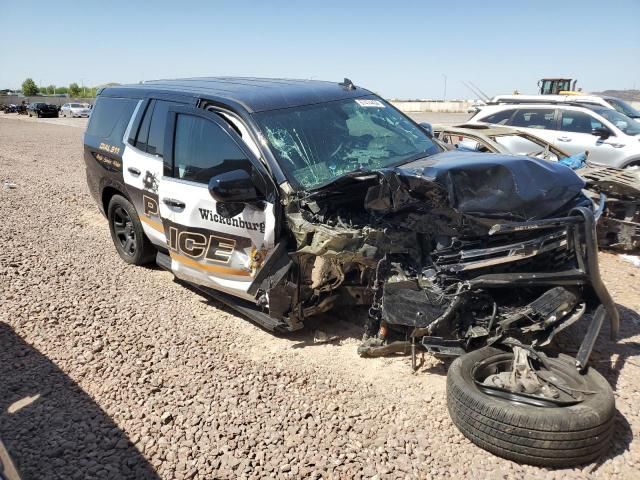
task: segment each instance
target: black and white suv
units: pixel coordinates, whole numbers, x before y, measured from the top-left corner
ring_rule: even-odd
[[[110,87],[99,93],[83,142],[89,189],[108,219],[115,248],[126,262],[137,265],[154,260],[181,280],[227,303],[268,329],[283,331],[299,330],[307,318],[346,308],[366,324],[361,356],[420,351],[459,357],[449,370],[447,403],[454,422],[472,440],[492,452],[514,460],[560,467],[590,461],[605,452],[613,429],[614,399],[607,381],[586,364],[603,321],[609,319],[614,337],[618,327],[618,313],[598,273],[594,205],[583,193],[584,182],[569,168],[535,158],[445,150],[428,132],[379,97],[345,79],[342,83],[282,79],[214,78],[147,82],[139,85]],[[590,314],[590,326],[576,357],[546,355],[540,348],[551,343],[556,334],[586,314]],[[483,427],[483,423],[501,425],[501,430]]]

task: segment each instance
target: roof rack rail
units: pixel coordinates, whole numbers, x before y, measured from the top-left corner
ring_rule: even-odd
[[[581,107],[585,107],[585,105],[598,106],[602,106],[599,102],[591,101],[551,100],[538,99],[532,100],[505,99],[501,99],[496,101],[488,102],[487,105],[517,104],[543,104],[566,105],[577,106]]]

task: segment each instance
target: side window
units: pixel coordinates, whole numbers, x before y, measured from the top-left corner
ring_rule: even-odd
[[[490,115],[486,117],[480,119],[480,121],[488,123],[501,125],[505,125],[511,117],[515,109],[508,109]]]
[[[174,147],[173,155],[174,161],[173,174],[175,178],[201,183],[208,183],[211,177],[215,175],[224,162],[232,163],[238,160],[246,159],[246,156],[228,134],[215,123],[201,117],[187,114],[178,114],[176,120]]]
[[[466,151],[491,152],[487,145],[483,143],[476,137],[470,137],[462,134],[452,133],[441,133],[438,138],[444,142],[444,143],[452,145],[459,150]]]
[[[123,147],[122,138],[138,101],[135,99],[125,98],[105,97],[99,96],[96,101],[87,129],[86,134],[100,138],[102,142],[115,146]]]
[[[143,119],[140,125],[137,133],[136,138],[133,144],[138,149],[146,152],[150,125],[153,112],[156,100],[151,100],[147,106],[145,110]]]
[[[592,129],[605,126],[600,122],[586,113],[578,111],[563,111],[562,115],[561,130],[563,131],[579,133],[586,133],[591,134]]]
[[[166,123],[167,119],[169,106],[174,105],[175,103],[158,100],[156,100],[149,128],[146,152],[152,154],[162,157],[164,144]]]
[[[556,111],[553,109],[518,109],[516,113],[509,124],[510,126],[541,129],[548,129],[552,130],[555,129],[554,115]]]

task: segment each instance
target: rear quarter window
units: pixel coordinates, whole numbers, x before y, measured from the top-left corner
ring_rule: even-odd
[[[509,120],[514,113],[515,109],[508,109],[480,118],[479,121],[480,121],[492,124],[505,125]]]
[[[138,101],[137,99],[106,97],[98,97],[92,112],[86,134],[90,136],[96,137],[102,142],[123,148],[123,135]]]
[[[156,156],[163,157],[163,151],[166,125],[169,107],[183,104],[178,102],[174,102],[156,99],[151,99],[145,111],[139,126],[137,132],[131,132],[131,137],[128,139],[130,144],[140,150]]]

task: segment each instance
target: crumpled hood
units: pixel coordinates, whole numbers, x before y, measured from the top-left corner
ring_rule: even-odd
[[[494,154],[487,154],[450,151],[415,161],[398,167],[380,170],[381,184],[370,189],[365,204],[367,210],[378,213],[386,213],[402,210],[426,200],[433,201],[435,184],[441,196],[446,197],[448,205],[461,213],[478,217],[514,220],[535,220],[552,216],[575,205],[585,182],[569,168],[560,164],[530,157]]]

